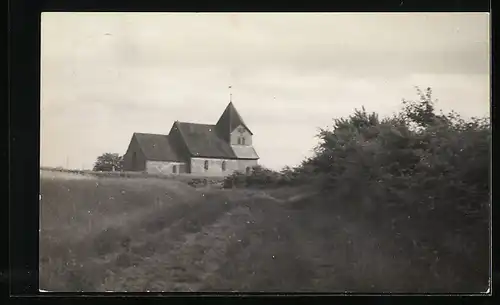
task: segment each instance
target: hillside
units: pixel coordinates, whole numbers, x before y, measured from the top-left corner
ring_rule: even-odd
[[[451,265],[432,270],[399,249],[394,241],[379,234],[376,228],[364,226],[338,211],[325,209],[323,202],[330,200],[309,194],[307,189],[290,187],[267,190],[241,190],[195,189],[180,181],[149,178],[99,178],[82,175],[41,171],[40,289],[51,291],[286,291],[342,292],[346,291],[371,292],[439,291],[443,292],[480,289],[460,280]]]

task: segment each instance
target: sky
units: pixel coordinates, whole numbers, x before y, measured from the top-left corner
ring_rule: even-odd
[[[286,165],[293,166],[312,154],[319,128],[331,126],[333,118],[346,117],[362,106],[385,117],[398,110],[402,99],[416,98],[415,86],[432,87],[438,109],[453,110],[465,116],[489,116],[490,102],[490,76],[489,13],[181,13],[87,13],[51,12],[42,14],[41,43],[41,166],[57,166],[90,169],[98,156],[106,152],[125,153],[134,132],[167,134],[175,120],[197,123],[215,124],[229,102],[230,85],[234,105],[254,134],[253,141],[261,165],[277,170]]]

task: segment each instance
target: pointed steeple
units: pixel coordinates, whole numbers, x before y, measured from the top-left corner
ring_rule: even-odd
[[[227,141],[229,141],[230,133],[239,126],[242,125],[252,134],[253,134],[247,126],[237,111],[234,105],[231,101],[228,105],[216,124],[217,131],[221,137]]]

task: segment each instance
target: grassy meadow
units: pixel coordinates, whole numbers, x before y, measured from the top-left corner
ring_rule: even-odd
[[[181,181],[150,178],[98,178],[89,176],[41,171],[40,289],[51,291],[268,291],[342,292],[346,291],[371,292],[445,291],[473,289],[468,282],[458,282],[452,263],[434,271],[413,258],[415,253],[402,252],[392,240],[371,227],[349,218],[348,214],[324,209],[324,200],[306,188],[284,187],[268,190],[194,188]]]

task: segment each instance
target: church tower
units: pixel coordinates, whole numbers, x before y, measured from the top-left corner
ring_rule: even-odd
[[[240,145],[247,146],[252,145],[252,136],[253,134],[247,126],[237,111],[234,105],[231,101],[227,106],[223,113],[219,119],[216,125],[216,129],[219,136],[231,145]]]

